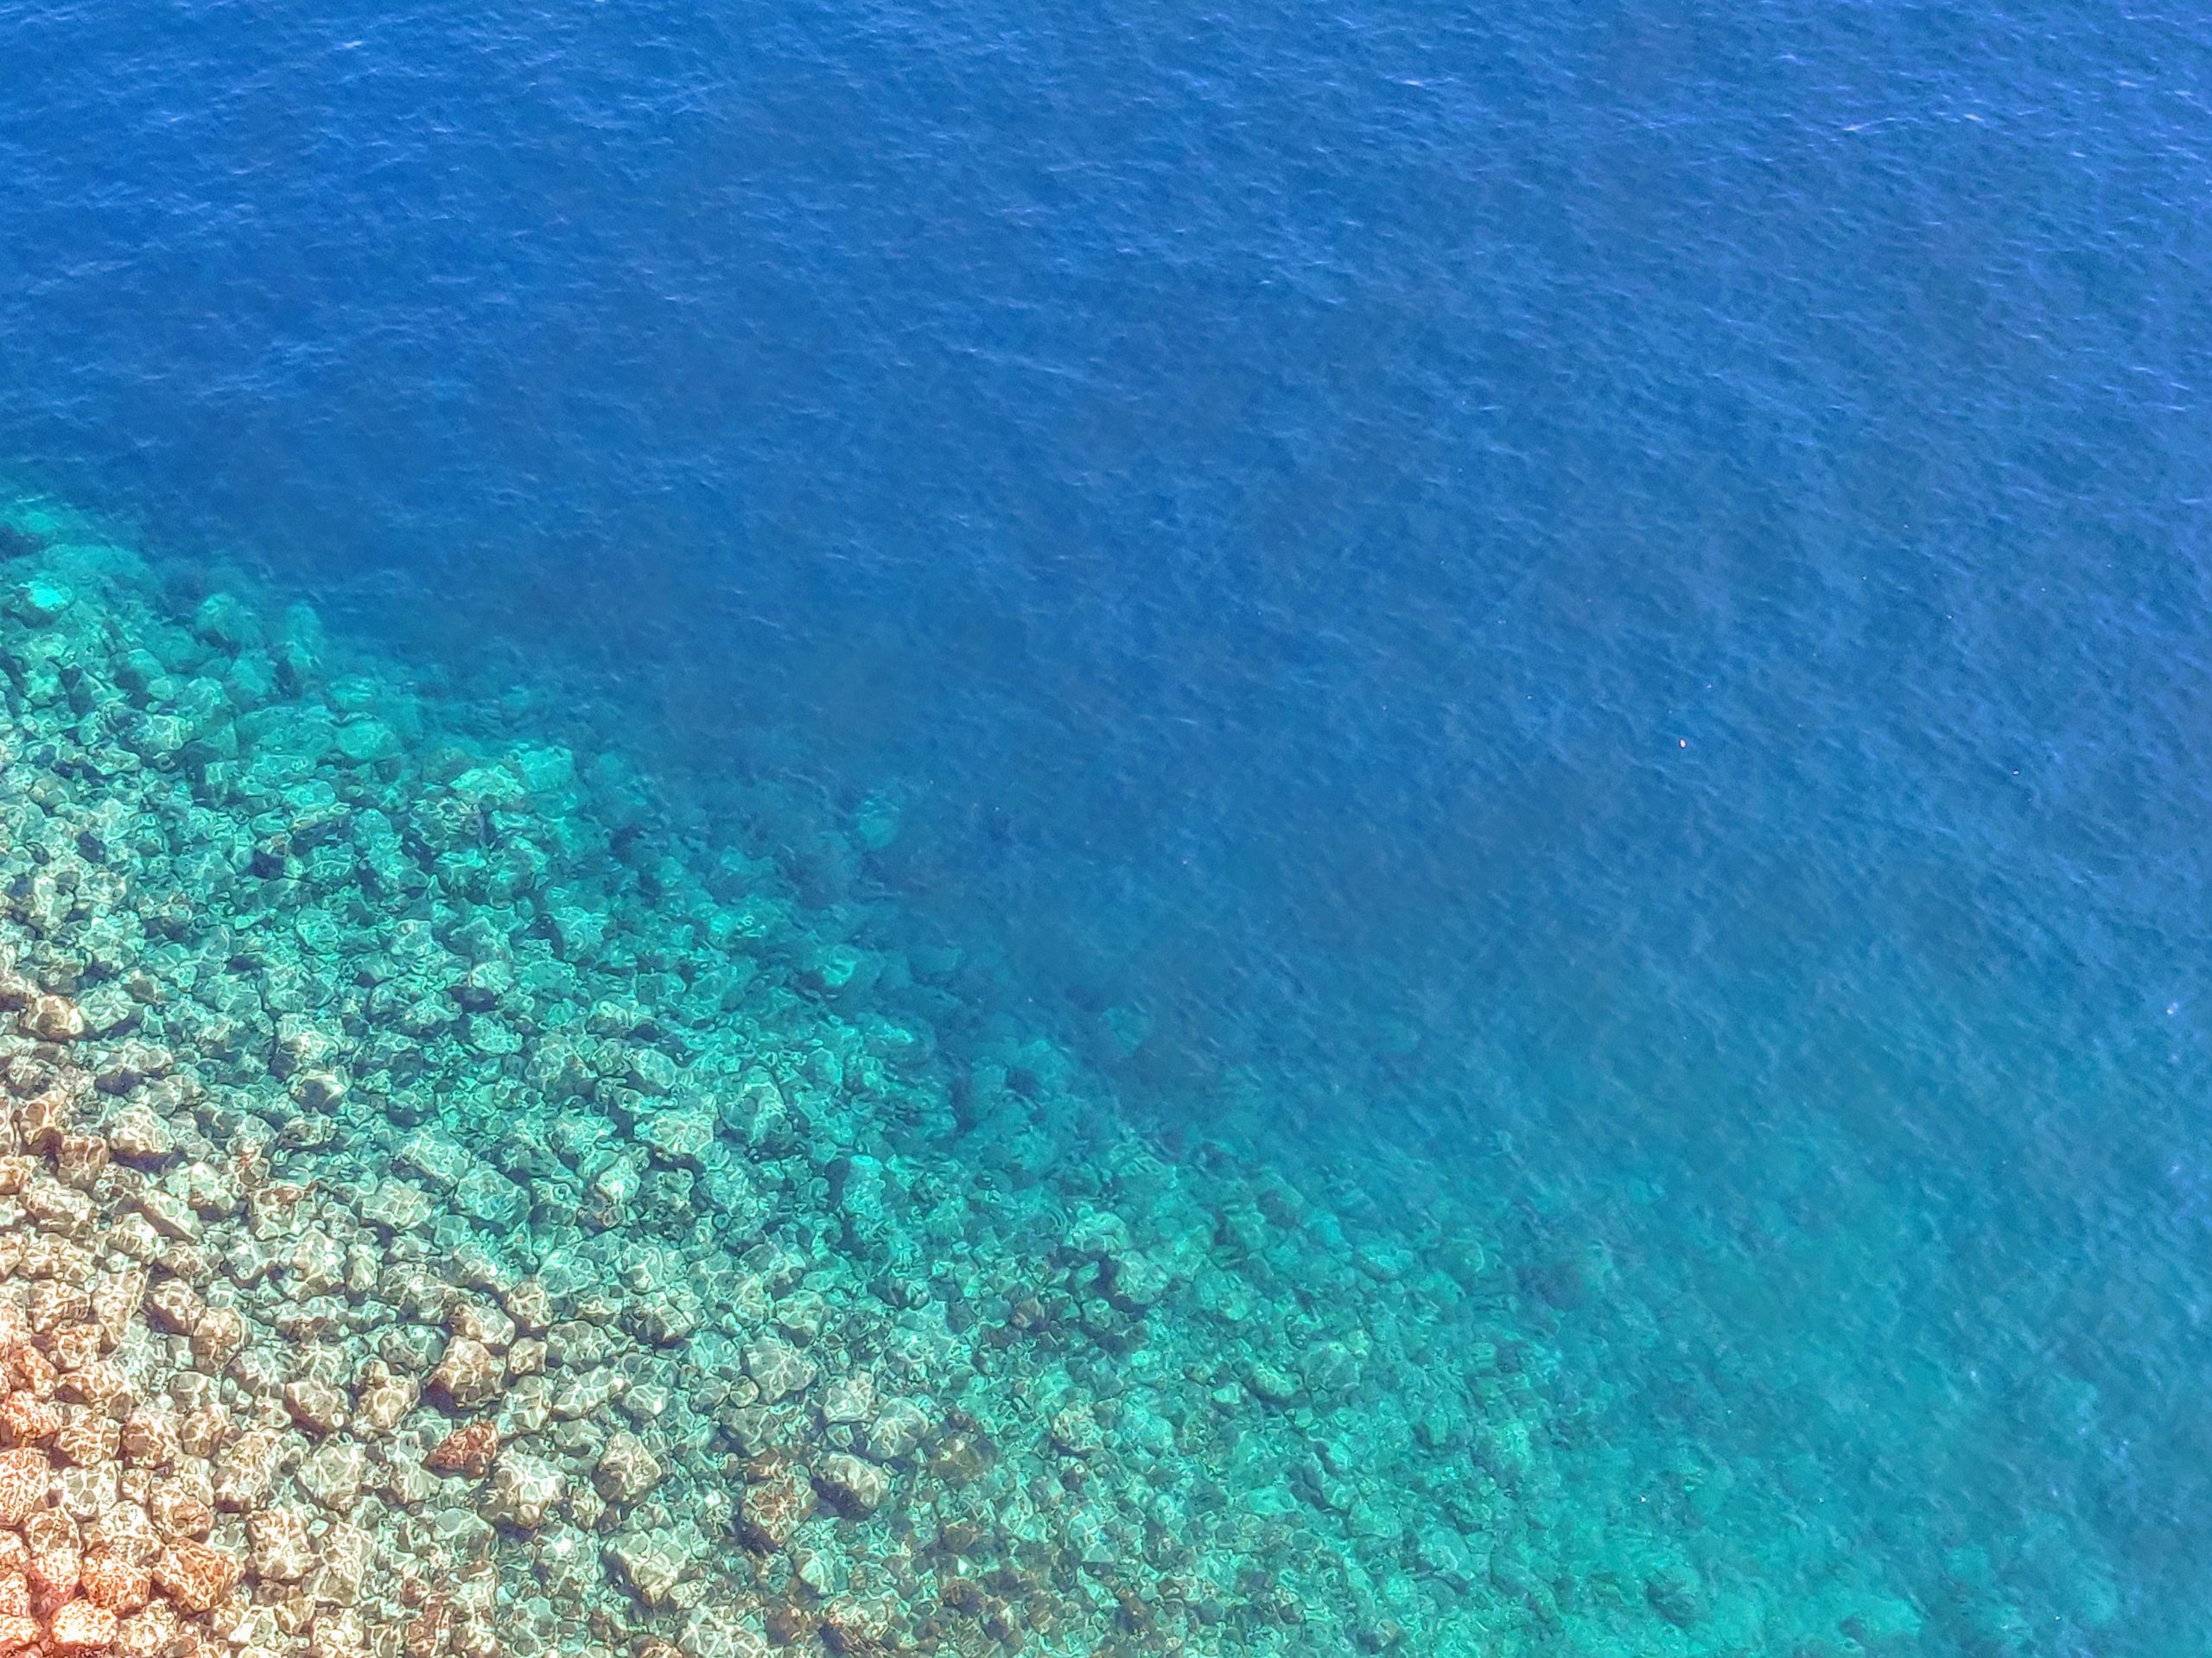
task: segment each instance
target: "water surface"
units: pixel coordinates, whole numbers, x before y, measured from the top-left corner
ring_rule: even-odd
[[[1896,3],[1726,14],[1662,3],[1471,16],[1403,3],[1200,13],[1138,4],[1051,19],[984,0],[958,7],[537,8],[0,11],[0,455],[19,480],[131,521],[181,561],[240,554],[348,626],[493,678],[560,677],[621,710],[635,746],[708,795],[775,799],[786,864],[817,902],[870,899],[883,937],[962,944],[970,997],[1057,1032],[1169,1144],[1213,1133],[1336,1179],[1347,1212],[1453,1233],[1475,1193],[1531,1319],[1611,1388],[1609,1433],[1692,1434],[1777,1514],[1863,1540],[1917,1606],[1925,1651],[2186,1651],[2203,1621],[2206,1140],[2207,303],[2208,53],[2188,11],[2020,3],[1963,18]]]

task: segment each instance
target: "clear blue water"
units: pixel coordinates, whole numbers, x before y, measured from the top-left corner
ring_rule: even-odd
[[[2196,1652],[2208,1622],[2212,1133],[2207,1130],[2212,442],[2212,61],[2198,14],[2174,6],[1548,6],[1481,17],[1418,2],[1219,10],[863,4],[849,6],[0,8],[0,467],[139,524],[179,556],[241,549],[342,620],[495,675],[565,675],[629,710],[637,742],[712,789],[798,782],[830,817],[890,798],[906,827],[868,867],[792,847],[821,894],[887,892],[910,929],[960,940],[991,967],[978,992],[1063,1030],[1163,1134],[1230,1134],[1341,1178],[1343,1203],[1448,1227],[1459,1190],[1510,1201],[1524,1286],[1594,1369],[1628,1352],[1637,1408],[1699,1425],[1789,1495],[1904,1562],[1933,1652]]]

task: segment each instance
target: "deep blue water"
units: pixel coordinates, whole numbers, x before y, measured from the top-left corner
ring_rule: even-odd
[[[804,785],[828,820],[879,794],[903,807],[900,837],[872,864],[797,854],[825,898],[866,888],[997,964],[991,992],[1067,1031],[1158,1123],[1267,1131],[1285,1159],[1338,1164],[1351,1202],[1427,1207],[1469,1181],[1525,1192],[1532,1281],[1600,1241],[1679,1351],[1680,1395],[1817,1496],[1888,1515],[1944,1650],[2189,1651],[2206,1623],[2212,1139],[2207,1125],[2212,797],[2212,48],[2185,7],[1563,4],[1479,15],[1421,3],[1085,9],[856,5],[0,8],[0,469],[118,514],[181,554],[240,548],[337,615],[499,673],[556,671],[602,686],[704,789],[766,776]],[[2006,1633],[1977,1611],[1977,1546],[2031,1618]]]

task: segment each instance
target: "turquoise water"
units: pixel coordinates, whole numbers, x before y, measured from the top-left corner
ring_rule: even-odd
[[[803,1054],[893,1024],[921,1044],[897,1089],[841,1096],[821,1147],[711,1130],[767,1197],[564,1215],[565,1175],[523,1166],[524,1210],[464,1222],[515,1255],[704,1227],[688,1271],[734,1272],[753,1238],[814,1252],[837,1317],[870,1305],[870,1251],[950,1267],[904,1315],[977,1302],[981,1329],[1039,1328],[1047,1278],[1077,1309],[982,1391],[1014,1485],[1068,1472],[1052,1413],[1152,1388],[1108,1452],[1157,1472],[1161,1533],[1249,1508],[1274,1541],[1215,1528],[1211,1612],[1119,1626],[1065,1517],[994,1519],[1067,1604],[1050,1631],[964,1609],[904,1640],[1106,1649],[2092,1653],[2197,1650],[2211,1463],[2194,1407],[2206,1367],[2206,54],[2192,14],[2019,4],[1963,22],[1896,5],[1722,16],[1666,4],[1477,19],[1408,5],[1197,16],[1136,8],[1055,21],[999,9],[121,14],[0,12],[0,447],[25,545],[125,632],[231,589],[265,632],[275,698],[391,727],[394,823],[462,777],[564,746],[590,787],[512,809],[574,822],[580,897],[505,892],[503,952],[569,963],[547,1007],[640,1001],[726,969],[763,985],[658,1040],[685,1067],[726,1041],[773,1049],[783,1092],[812,1088]],[[649,1178],[710,1170],[650,1147],[613,1077],[565,1094],[530,1067],[554,1021],[517,1037],[520,1096],[486,1105],[459,1051],[418,1112],[484,1158],[503,1113],[602,1119]],[[745,1544],[709,1597],[764,1637],[838,1641],[789,1550]],[[684,1525],[779,1477],[719,1424],[659,1520],[569,1516],[588,1539]],[[869,1139],[906,1181],[1004,1188],[1003,1201],[853,1231],[837,1205]],[[282,616],[301,600],[360,683],[283,678]],[[492,1546],[512,1605],[573,1557],[502,1521]],[[1175,1269],[1150,1306],[1115,1296],[1111,1214]],[[394,1156],[402,1130],[358,1105],[304,1160]],[[702,1644],[610,1566],[599,1614]],[[558,912],[582,905],[625,938],[685,937],[572,956]],[[159,601],[106,597],[106,543],[147,555]],[[876,1528],[944,1507],[918,1449]],[[937,1605],[950,1566],[916,1544],[894,1597]],[[886,1539],[824,1509],[823,1544],[888,1560]],[[688,1397],[719,1362],[680,1346],[661,1385]],[[725,1295],[734,1343],[777,1317]],[[194,774],[210,812],[264,814]],[[336,789],[360,760],[295,755]]]

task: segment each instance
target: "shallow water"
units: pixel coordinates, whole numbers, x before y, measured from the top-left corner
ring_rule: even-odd
[[[2205,1375],[2207,633],[2206,53],[2190,13],[2019,4],[1964,22],[1898,5],[1720,16],[1664,4],[1472,20],[1410,4],[1237,15],[1133,7],[1054,22],[992,7],[671,10],[0,11],[0,460],[21,487],[73,502],[183,571],[234,558],[316,604],[334,632],[473,685],[554,687],[680,798],[744,824],[817,912],[857,905],[872,948],[961,947],[949,1044],[1049,1031],[1128,1117],[1179,1154],[1212,1140],[1319,1190],[1362,1235],[1483,1242],[1501,1320],[1560,1367],[1544,1390],[1560,1483],[1546,1529],[1692,1539],[1723,1603],[1808,1606],[1840,1557],[1915,1611],[1890,1636],[1840,1616],[1805,1642],[1948,1652],[2193,1651],[2212,1466],[2193,1405]],[[1449,1605],[1529,1601],[1510,1565],[1470,1588],[1422,1561],[1414,1528],[1403,1571]],[[1716,1650],[1761,1648],[1725,1615],[1664,1627]]]

